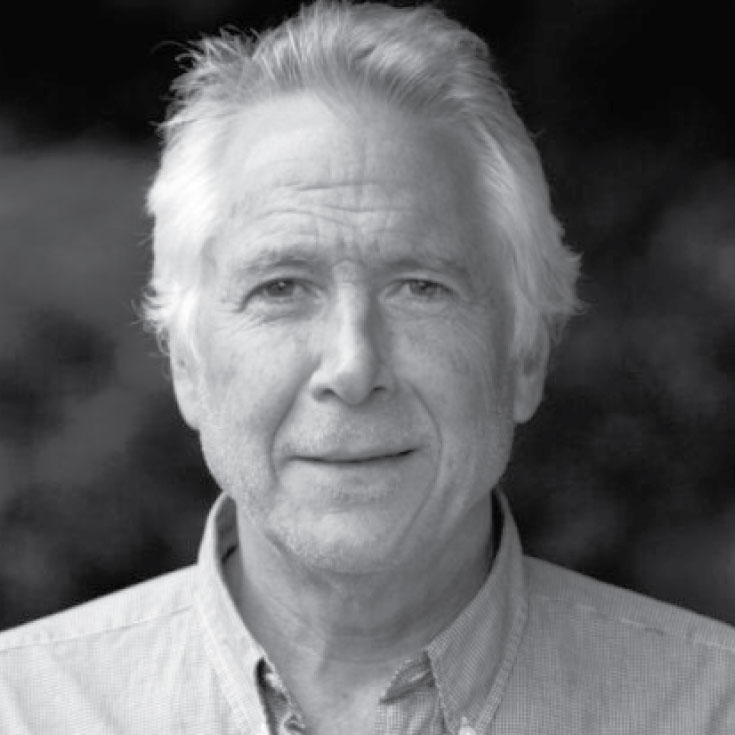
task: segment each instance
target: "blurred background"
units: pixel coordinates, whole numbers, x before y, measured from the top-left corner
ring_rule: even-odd
[[[735,413],[735,111],[729,2],[666,3],[649,0],[447,0],[439,5],[486,38],[543,155],[557,212],[566,225],[568,243],[583,254],[585,315],[572,323],[549,380],[546,400],[536,419],[522,430],[505,483],[529,552],[735,624]],[[296,2],[251,3],[245,0],[82,0],[64,4],[32,1],[5,4],[0,50],[0,629],[194,561],[205,513],[216,493],[199,456],[197,439],[178,419],[164,362],[140,327],[136,306],[150,266],[149,229],[142,202],[158,159],[154,122],[163,119],[167,90],[185,42],[225,25],[261,28],[296,10]]]

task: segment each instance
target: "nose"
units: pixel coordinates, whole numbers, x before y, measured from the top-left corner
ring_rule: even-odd
[[[335,396],[349,405],[359,405],[370,399],[374,394],[384,391],[389,387],[388,370],[384,360],[382,327],[377,311],[368,298],[350,292],[341,297],[333,307],[329,318],[325,322],[321,337],[319,362],[311,378],[312,395],[319,400]]]

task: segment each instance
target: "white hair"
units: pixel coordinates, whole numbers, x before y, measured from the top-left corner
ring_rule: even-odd
[[[227,32],[200,41],[188,56],[190,67],[174,84],[175,101],[167,121],[162,126],[164,145],[160,168],[149,193],[148,208],[154,219],[154,264],[144,314],[162,344],[174,337],[193,347],[193,322],[201,285],[202,253],[224,223],[227,182],[221,176],[221,152],[230,134],[232,121],[249,105],[293,91],[311,91],[345,101],[365,93],[378,96],[395,107],[450,126],[474,146],[489,219],[500,236],[514,316],[513,349],[516,355],[533,348],[544,331],[553,343],[578,305],[575,292],[579,258],[563,245],[561,227],[551,211],[548,189],[537,150],[513,107],[483,40],[438,10],[427,6],[397,8],[382,4],[317,1],[277,27],[257,36]]]

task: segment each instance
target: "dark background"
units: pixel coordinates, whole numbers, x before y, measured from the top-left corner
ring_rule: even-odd
[[[585,275],[580,289],[589,313],[573,322],[549,380],[546,401],[536,419],[521,431],[505,485],[531,553],[735,623],[735,491],[733,473],[735,330],[735,124],[730,3],[660,3],[649,0],[512,0],[486,3],[456,0],[441,5],[488,40],[542,153],[557,211],[567,227],[567,240],[583,254]],[[184,42],[226,24],[262,28],[297,8],[296,2],[253,3],[233,0],[84,0],[55,4],[30,1],[5,5],[0,46],[0,627],[9,626],[193,561],[205,513],[216,493],[199,457],[197,441],[177,417],[163,360],[139,325],[135,307],[150,265],[143,199],[158,158],[153,123],[163,118],[166,91]]]

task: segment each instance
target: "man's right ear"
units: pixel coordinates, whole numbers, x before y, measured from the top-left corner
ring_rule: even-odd
[[[199,374],[197,361],[188,349],[171,345],[169,355],[174,390],[179,409],[185,421],[193,430],[197,431],[199,425],[201,397],[199,387]]]

